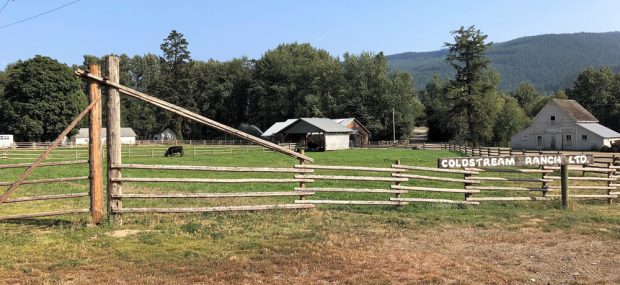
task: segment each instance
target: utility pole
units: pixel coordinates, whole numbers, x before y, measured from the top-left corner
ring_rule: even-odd
[[[396,143],[395,125],[395,111],[393,107],[392,109],[392,119],[393,123],[392,125],[393,129],[392,127],[393,135],[393,143]]]

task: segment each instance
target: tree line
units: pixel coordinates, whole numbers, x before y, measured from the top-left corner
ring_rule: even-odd
[[[394,112],[397,138],[407,138],[415,125],[428,126],[432,140],[470,142],[475,144],[508,143],[511,135],[526,127],[532,118],[551,97],[543,95],[528,83],[523,83],[510,93],[499,91],[500,74],[489,67],[490,62],[485,53],[491,44],[486,42],[487,36],[472,26],[453,31],[454,42],[445,44],[449,51],[445,59],[455,71],[454,78],[442,78],[437,74],[420,90],[415,90],[412,76],[405,72],[389,71],[386,57],[381,53],[344,54],[341,59],[305,43],[282,44],[264,53],[259,59],[237,58],[228,61],[196,60],[191,57],[189,43],[181,33],[173,30],[160,46],[162,54],[120,55],[121,84],[173,103],[225,124],[242,129],[251,124],[263,130],[276,122],[301,117],[357,118],[370,130],[373,140],[392,139],[392,112]],[[73,68],[84,68],[93,63],[105,64],[103,57],[86,55],[81,66],[68,67],[49,57],[39,56],[9,65],[0,75],[0,133],[15,134],[18,140],[52,140],[86,104],[85,87],[72,73]],[[572,88],[556,92],[556,98],[574,98],[610,127],[618,130],[620,75],[606,68],[600,70],[588,69],[580,74]],[[122,124],[135,130],[140,139],[146,139],[168,127],[182,139],[200,139],[221,138],[221,134],[137,100],[122,96]]]

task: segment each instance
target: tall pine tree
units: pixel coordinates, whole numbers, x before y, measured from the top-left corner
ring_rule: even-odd
[[[493,136],[493,123],[498,112],[497,108],[499,77],[496,73],[489,70],[490,61],[485,55],[485,51],[490,47],[491,43],[485,43],[487,36],[473,26],[466,29],[462,26],[459,30],[451,32],[454,36],[454,43],[444,43],[450,49],[445,61],[455,69],[456,73],[455,78],[450,81],[447,91],[453,103],[451,111],[451,116],[456,116],[455,120],[458,130],[455,139],[459,141],[467,141],[477,145],[491,140]]]

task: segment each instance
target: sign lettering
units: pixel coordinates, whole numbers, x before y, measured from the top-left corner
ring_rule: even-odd
[[[570,155],[562,155],[550,154],[548,155],[522,156],[479,157],[468,157],[442,158],[438,159],[438,168],[469,168],[492,167],[505,167],[528,166],[540,166],[563,165],[583,165],[593,163],[593,156],[588,154]]]

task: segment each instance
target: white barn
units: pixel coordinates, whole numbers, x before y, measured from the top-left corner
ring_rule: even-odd
[[[291,141],[296,142],[309,148],[314,148],[322,150],[336,150],[349,149],[349,137],[354,131],[328,118],[302,118],[298,119],[290,119],[284,122],[280,122],[276,123],[263,133],[263,137],[277,138],[276,141]]]
[[[620,140],[620,133],[612,130],[598,123],[599,121],[589,112],[574,100],[553,99],[546,104],[534,118],[532,124],[525,129],[516,134],[511,137],[511,145],[513,149],[519,150],[523,149],[532,150],[599,150],[603,145],[610,146],[611,142],[616,140]]]
[[[12,135],[0,134],[0,148],[8,148],[13,147],[14,143],[14,136]]]
[[[161,140],[166,141],[173,140],[177,140],[177,137],[175,132],[168,128],[166,128],[166,129],[159,133],[152,136],[153,140]]]
[[[71,137],[71,143],[74,145],[87,145],[89,142],[89,128],[80,128],[78,134]],[[121,128],[121,144],[136,144],[136,134],[132,128]],[[107,129],[102,127],[101,134],[102,143],[106,143],[107,133]]]

